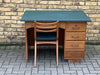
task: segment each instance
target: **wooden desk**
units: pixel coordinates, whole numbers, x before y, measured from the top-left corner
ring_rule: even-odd
[[[34,20],[41,21],[55,21],[59,20],[60,21],[59,26],[59,45],[62,45],[64,48],[64,59],[68,59],[68,62],[78,62],[81,60],[79,59],[84,59],[85,48],[85,44],[86,32],[87,21],[91,21],[85,14],[83,11],[26,11],[23,16],[21,20],[24,21],[25,21],[25,30],[26,46],[26,60],[28,60],[28,46],[34,45]]]

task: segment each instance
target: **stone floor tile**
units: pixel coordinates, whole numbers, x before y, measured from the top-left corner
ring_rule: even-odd
[[[95,74],[100,74],[100,71],[90,71],[90,73]]]
[[[60,75],[72,75],[70,74],[57,74]]]
[[[76,71],[64,71],[64,73],[76,73]]]
[[[22,73],[22,74],[26,72],[22,70],[13,70],[12,74],[13,73],[17,73],[18,74]]]
[[[67,60],[64,60],[63,51],[62,49],[59,49],[59,64],[57,68],[56,66],[56,62],[55,47],[52,48],[48,47],[38,47],[37,64],[36,68],[35,66],[34,68],[34,49],[30,50],[29,51],[29,61],[27,62],[25,58],[26,57],[25,54],[25,46],[21,47],[17,46],[1,47],[0,48],[0,75],[100,75],[100,50],[99,46],[96,46],[86,45],[85,57],[86,58],[82,60],[81,59],[79,63],[68,63]],[[42,49],[39,49],[40,48]]]
[[[13,68],[7,68],[6,73],[12,73]]]
[[[71,67],[70,70],[73,71],[77,70],[80,71],[83,69],[81,68]]]
[[[32,75],[46,75],[44,74],[36,74],[32,73]]]
[[[93,65],[93,67],[100,67],[97,63],[96,61],[96,63],[92,63]]]
[[[16,75],[26,75],[23,73],[19,73]]]
[[[4,70],[0,70],[0,75],[4,75],[5,73],[5,71]]]
[[[52,75],[50,74],[44,74],[47,75]]]
[[[84,73],[89,73],[89,69],[87,68],[83,68],[83,73],[86,74]]]
[[[77,71],[77,74],[79,75],[83,75],[83,72],[81,71]]]
[[[83,74],[86,75],[98,75],[96,74]]]
[[[87,65],[87,66],[90,71],[93,70],[94,70],[94,69],[93,65]]]
[[[30,71],[25,71],[25,75],[31,75],[32,71],[31,73],[31,69]]]
[[[69,74],[72,75],[78,75],[74,73],[75,74]]]
[[[56,68],[45,68],[45,70],[50,70],[53,71],[51,70],[55,71],[58,69]]]
[[[51,71],[51,75],[57,75],[57,71]]]
[[[50,74],[50,71],[39,71],[39,73],[41,73],[46,74],[44,73],[49,74]]]
[[[4,75],[19,75],[17,74],[11,73],[13,74],[9,73],[5,73]]]

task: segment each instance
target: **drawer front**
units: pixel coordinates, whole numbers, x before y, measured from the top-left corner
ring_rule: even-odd
[[[85,51],[85,49],[67,49],[67,47],[64,51],[64,52],[69,51]]]
[[[66,25],[66,31],[86,31],[86,22],[68,22]]]
[[[84,50],[85,46],[85,41],[65,41],[65,48],[70,48],[75,49],[78,48],[76,49],[80,48],[83,48]]]
[[[66,32],[65,35],[65,40],[74,40],[72,41],[77,40],[81,40],[85,41],[85,34],[87,33],[83,32]]]
[[[75,51],[65,51],[64,54],[64,59],[84,59],[84,51],[77,52]]]
[[[26,29],[34,27],[34,22],[25,22]]]

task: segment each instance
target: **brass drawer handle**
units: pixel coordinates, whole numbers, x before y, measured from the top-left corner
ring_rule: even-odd
[[[79,36],[72,36],[72,38],[79,38]]]
[[[79,45],[71,45],[71,47],[79,47]]]

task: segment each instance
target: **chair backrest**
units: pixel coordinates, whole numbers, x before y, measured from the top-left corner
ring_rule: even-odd
[[[57,39],[58,41],[58,37],[59,27],[59,21],[53,22],[48,22],[50,23],[45,22],[44,24],[44,22],[40,22],[34,21],[34,25],[35,23],[34,28],[34,38],[36,41],[36,33],[39,32],[56,32],[57,34]]]

